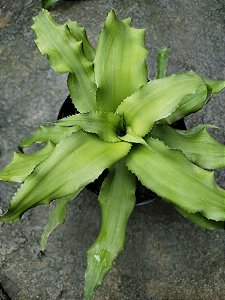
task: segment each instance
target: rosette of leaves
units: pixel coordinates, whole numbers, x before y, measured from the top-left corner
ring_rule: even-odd
[[[85,299],[91,299],[95,288],[100,284],[124,246],[126,225],[135,205],[136,179],[140,180],[142,184],[173,205],[178,212],[195,223],[208,229],[223,228],[225,217],[225,191],[216,184],[214,177],[214,169],[225,167],[225,146],[216,141],[208,130],[212,125],[199,125],[189,130],[178,130],[171,127],[174,122],[202,108],[211,98],[225,87],[225,81],[211,80],[198,75],[193,70],[183,74],[179,73],[166,76],[166,68],[169,49],[159,49],[157,60],[157,70],[155,79],[148,81],[146,58],[148,52],[145,47],[144,39],[145,31],[131,27],[131,19],[119,20],[113,10],[108,14],[99,38],[96,50],[89,43],[85,30],[77,23],[70,20],[62,25],[57,24],[48,11],[43,10],[34,19],[33,29],[37,37],[36,44],[42,54],[47,56],[50,64],[57,73],[68,73],[68,87],[73,103],[80,113],[57,121],[48,126],[42,126],[29,137],[22,141],[20,147],[29,147],[34,143],[46,143],[42,149],[32,154],[15,153],[11,163],[0,172],[0,180],[19,182],[21,186],[13,197],[7,212],[0,217],[0,221],[9,222],[18,220],[28,210],[35,206],[49,203],[56,199],[56,206],[50,214],[48,222],[41,238],[41,247],[44,251],[49,234],[64,221],[68,204],[86,185],[94,181],[106,169],[110,170],[102,185],[98,199],[102,213],[101,229],[98,237],[87,253],[87,269],[85,275]]]

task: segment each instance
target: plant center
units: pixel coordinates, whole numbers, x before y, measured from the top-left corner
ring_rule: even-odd
[[[120,137],[121,137],[125,136],[127,132],[126,128],[125,119],[124,121],[124,116],[122,116],[121,119],[121,121],[118,128],[117,127],[116,134]]]

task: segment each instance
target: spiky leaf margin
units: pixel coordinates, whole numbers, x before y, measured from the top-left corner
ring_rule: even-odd
[[[87,255],[88,261],[87,269],[85,275],[85,299],[88,300],[90,299],[96,287],[100,285],[106,274],[111,268],[113,262],[121,251],[123,250],[125,239],[125,232],[128,220],[135,206],[135,199],[136,179],[134,175],[128,170],[123,161],[121,161],[113,167],[110,170],[109,174],[103,183],[98,199],[101,207],[102,219],[101,229],[97,239],[88,251]]]
[[[180,150],[171,150],[160,141],[153,138],[149,138],[145,140],[148,144],[148,147],[141,145],[139,145],[129,153],[126,159],[126,163],[129,169],[136,175],[143,185],[182,209],[186,210],[189,213],[195,213],[199,212],[207,218],[217,221],[225,221],[225,191],[218,186],[215,181],[213,172],[204,170],[190,162]]]
[[[29,175],[13,197],[7,213],[0,217],[0,221],[15,221],[19,219],[25,211],[33,207],[42,204],[47,204],[56,199],[74,194],[89,183],[94,181],[103,171],[125,156],[129,152],[131,145],[125,142],[111,143],[107,143],[99,139],[97,136],[80,131],[74,133],[69,136],[64,138],[60,143],[56,145],[55,149],[48,159],[38,165],[30,176]]]
[[[104,26],[100,34],[98,44],[96,50],[96,56],[94,61],[94,65],[97,88],[97,92],[96,96],[97,100],[97,108],[101,111],[109,111],[114,112],[123,99],[130,95],[147,82],[147,68],[145,60],[148,53],[144,44],[144,30],[131,28],[129,24],[131,20],[119,20],[112,10],[108,15],[104,24]]]

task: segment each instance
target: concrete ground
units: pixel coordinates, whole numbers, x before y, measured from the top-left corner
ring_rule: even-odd
[[[195,300],[204,299],[225,300],[225,238],[224,231],[211,231],[200,229],[177,214],[171,206],[159,200],[151,204],[136,208],[130,220],[127,230],[125,251],[119,257],[112,270],[107,276],[104,283],[96,292],[93,300],[151,300]],[[0,224],[0,299],[25,300],[77,300],[82,299],[83,279],[86,263],[85,253],[98,234],[100,222],[100,212],[95,194],[85,190],[70,206],[66,222],[51,235],[45,255],[40,254],[39,239],[43,227],[47,221],[48,211],[47,207],[38,207],[26,213],[21,222],[13,224]],[[225,5],[223,0],[207,0],[203,1],[193,0],[103,0],[97,1],[86,0],[82,1],[65,1],[58,4],[52,11],[60,22],[68,18],[75,19],[86,27],[91,41],[96,45],[97,37],[107,12],[113,7],[120,18],[132,16],[134,26],[147,28],[146,42],[150,52],[148,59],[150,77],[154,76],[156,51],[158,47],[169,45],[173,50],[170,61],[169,72],[193,70],[203,75],[217,79],[225,78]],[[0,1],[0,54],[0,74],[1,78],[0,109],[0,167],[4,166],[11,158],[12,153],[21,139],[37,128],[38,124],[54,120],[63,101],[67,95],[66,76],[54,73],[34,45],[34,36],[31,29],[32,19],[40,10],[40,1],[36,0]],[[203,122],[214,123],[222,128],[214,132],[220,141],[225,142],[225,124],[224,120],[225,102],[225,91],[202,111],[186,120],[188,126]],[[14,184],[0,183],[0,206],[2,211],[6,209],[9,201],[16,188]],[[218,176],[220,184],[225,187],[223,170]]]

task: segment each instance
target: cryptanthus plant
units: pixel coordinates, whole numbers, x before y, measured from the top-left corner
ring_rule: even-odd
[[[36,44],[42,54],[47,56],[50,64],[57,73],[68,73],[68,89],[73,102],[79,113],[41,127],[29,137],[21,141],[21,147],[29,147],[34,143],[46,143],[41,150],[31,154],[15,153],[11,163],[0,172],[0,180],[19,182],[21,186],[14,195],[7,212],[0,217],[0,221],[9,222],[18,220],[30,208],[56,200],[56,205],[51,213],[41,238],[41,249],[45,249],[48,236],[57,225],[64,222],[68,203],[87,185],[97,179],[104,170],[109,169],[103,183],[98,198],[102,214],[101,230],[97,239],[87,252],[87,269],[85,275],[85,299],[91,299],[95,288],[100,284],[124,246],[126,225],[135,205],[135,194],[137,178],[145,186],[173,205],[178,212],[199,225],[209,229],[223,228],[225,217],[225,191],[216,184],[213,169],[225,167],[225,146],[214,139],[208,130],[212,125],[199,125],[189,130],[178,130],[173,128],[172,124],[186,116],[201,109],[211,98],[225,87],[225,81],[211,80],[198,75],[192,71],[166,76],[166,68],[169,49],[163,48],[159,50],[157,60],[157,71],[154,79],[148,80],[146,61],[147,51],[144,41],[145,30],[131,27],[131,19],[119,20],[113,10],[108,14],[102,30],[95,50],[88,41],[85,30],[76,22],[69,20],[63,25],[58,25],[48,11],[43,10],[34,19],[33,29],[37,37]]]

